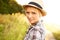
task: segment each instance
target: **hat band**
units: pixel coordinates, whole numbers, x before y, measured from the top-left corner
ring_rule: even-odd
[[[28,3],[36,6],[42,9],[44,8],[40,7],[42,6],[34,2],[32,2]]]

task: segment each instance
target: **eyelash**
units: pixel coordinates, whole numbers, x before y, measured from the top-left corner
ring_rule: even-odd
[[[37,14],[34,12],[32,12],[32,14]],[[26,14],[29,14],[29,12],[26,12]]]

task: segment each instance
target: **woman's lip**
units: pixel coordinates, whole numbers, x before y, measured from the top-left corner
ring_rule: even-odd
[[[33,20],[28,20],[31,21]]]
[[[32,21],[34,19],[29,19],[29,21]]]

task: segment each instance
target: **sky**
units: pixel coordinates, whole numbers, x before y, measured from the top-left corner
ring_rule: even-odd
[[[43,16],[43,20],[47,23],[52,23],[60,25],[60,4],[59,6],[60,2],[59,0],[42,0],[44,4],[44,10],[46,10],[47,14],[44,18]],[[19,4],[23,5],[26,4],[32,0],[16,0]],[[36,0],[36,1],[37,1],[38,0]]]
[[[58,24],[60,25],[60,1],[58,0],[43,0],[45,5],[43,6],[46,6],[45,9],[47,12],[47,16],[45,18],[46,22],[48,22]]]

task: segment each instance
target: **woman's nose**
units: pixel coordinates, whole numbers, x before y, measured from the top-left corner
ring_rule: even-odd
[[[31,12],[28,16],[29,16],[30,19],[32,16]]]

